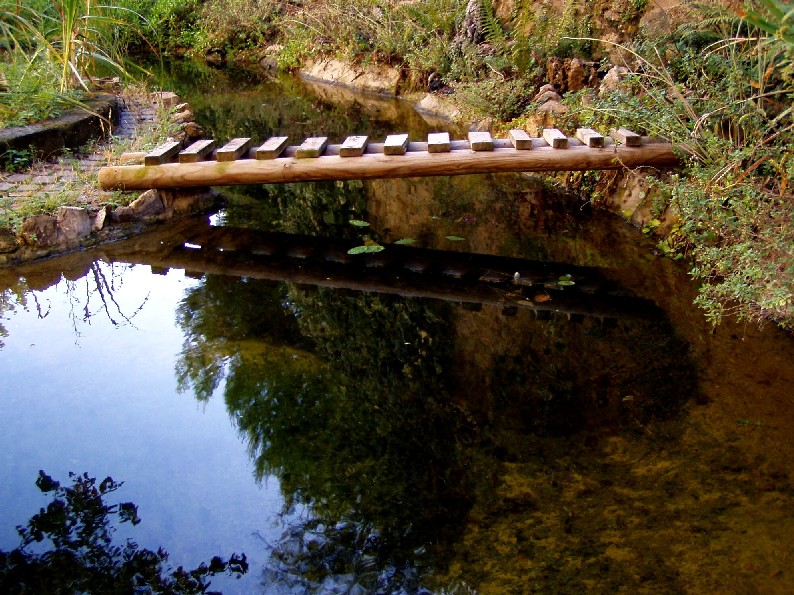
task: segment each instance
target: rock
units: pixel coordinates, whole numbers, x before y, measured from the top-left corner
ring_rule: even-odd
[[[568,59],[563,59],[556,57],[548,58],[547,65],[547,79],[553,84],[557,91],[561,94],[578,91],[586,87],[595,85],[597,81],[597,63],[589,62],[585,62],[578,58]]]
[[[135,218],[142,220],[156,220],[163,219],[165,214],[165,207],[157,189],[152,189],[143,193],[135,200],[129,206]]]
[[[20,230],[20,235],[25,243],[29,245],[35,245],[43,247],[50,247],[59,244],[59,229],[56,217],[51,215],[36,215],[24,221]]]
[[[109,207],[105,206],[99,209],[99,210],[93,218],[92,225],[92,231],[101,231],[104,227],[104,226],[109,214]]]
[[[160,102],[167,107],[175,106],[181,103],[180,97],[176,94],[172,92],[166,92],[154,92],[150,94],[151,99],[156,102]]]
[[[0,254],[6,254],[14,252],[19,248],[19,243],[16,234],[5,228],[0,228]]]
[[[543,114],[547,113],[552,114],[563,114],[568,111],[568,107],[558,101],[550,100],[538,107],[537,112]]]
[[[586,72],[584,63],[578,58],[570,59],[570,63],[566,65],[567,75],[567,89],[571,92],[575,92],[584,88],[589,77]]]
[[[91,233],[92,227],[89,213],[84,209],[80,207],[66,206],[61,206],[58,210],[56,218],[57,224],[59,228],[59,240],[69,242],[74,241],[86,236]]]
[[[192,110],[188,108],[187,110],[177,113],[171,118],[171,121],[176,124],[181,124],[196,120],[195,119],[195,116]]]
[[[352,65],[336,60],[326,60],[310,63],[301,71],[300,76],[309,80],[321,81],[353,88],[361,91],[396,97],[399,91],[399,86],[402,80],[402,75],[400,69],[382,65],[372,65],[365,67]]]
[[[613,92],[619,89],[622,81],[630,72],[628,68],[621,66],[613,66],[607,73],[602,81],[601,81],[599,89],[599,95],[602,95]]]
[[[135,221],[135,214],[133,210],[128,206],[118,206],[112,213],[112,221],[119,223],[127,223]]]
[[[197,139],[203,137],[205,132],[204,129],[195,122],[186,122],[182,127],[182,129],[186,135],[188,139]]]
[[[553,101],[558,102],[562,101],[562,97],[559,94],[552,90],[547,90],[536,95],[533,99],[533,103],[543,104],[549,101]]]
[[[175,141],[179,143],[184,145],[187,139],[187,135],[184,130],[180,130],[174,134],[168,139],[171,141]]]
[[[440,100],[437,96],[431,94],[427,94],[418,102],[414,105],[414,109],[425,117],[427,115],[435,116],[438,120],[449,121],[455,121],[460,113],[456,107],[448,102]]]

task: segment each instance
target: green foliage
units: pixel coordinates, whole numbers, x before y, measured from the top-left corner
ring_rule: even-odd
[[[40,491],[53,499],[18,530],[22,545],[9,552],[0,551],[0,590],[10,595],[33,593],[67,594],[72,593],[117,593],[136,592],[182,594],[205,594],[210,585],[208,577],[223,573],[239,576],[247,572],[248,566],[245,555],[233,555],[227,562],[216,555],[208,565],[203,563],[193,570],[186,571],[181,566],[174,570],[167,565],[168,555],[162,548],[155,552],[141,547],[129,539],[124,546],[113,544],[114,526],[110,523],[113,516],[121,523],[140,524],[137,507],[131,501],[107,505],[106,498],[123,486],[108,476],[98,484],[86,473],[79,475],[69,473],[72,486],[64,486],[40,470],[36,484]]]
[[[94,0],[58,0],[54,2],[35,2],[21,7],[8,0],[2,0],[0,7],[0,31],[3,45],[8,49],[3,56],[3,78],[0,83],[0,125],[7,126],[23,124],[57,115],[65,107],[79,107],[83,94],[92,90],[92,79],[99,74],[115,73],[126,76],[122,52],[124,34],[128,35],[134,23],[140,16],[119,5],[103,5]]]
[[[31,166],[33,162],[33,156],[31,150],[23,150],[8,148],[0,157],[0,163],[2,163],[5,170],[9,172],[19,172]]]
[[[721,30],[706,30],[710,37],[718,37],[703,47],[689,25],[682,35],[660,46],[646,45],[631,50],[640,66],[619,91],[580,109],[584,123],[605,129],[617,123],[669,139],[679,147],[687,165],[683,175],[673,176],[661,184],[673,207],[683,219],[677,243],[694,257],[693,276],[703,281],[697,302],[716,324],[724,314],[735,313],[740,319],[773,320],[788,328],[794,327],[794,206],[791,187],[792,174],[791,148],[794,139],[791,101],[794,90],[780,60],[783,41],[773,40],[745,27],[745,35],[721,39]],[[736,21],[729,16],[708,21],[719,26]]]
[[[457,92],[469,107],[474,109],[479,117],[490,117],[503,122],[512,120],[520,116],[530,104],[535,90],[534,82],[525,78],[507,79],[492,76],[486,79],[469,83],[462,83],[458,85]]]

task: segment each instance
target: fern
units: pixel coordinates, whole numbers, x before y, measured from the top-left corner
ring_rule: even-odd
[[[497,48],[504,48],[507,44],[507,38],[504,30],[499,20],[496,16],[491,0],[480,0],[479,15],[480,28],[486,41]]]

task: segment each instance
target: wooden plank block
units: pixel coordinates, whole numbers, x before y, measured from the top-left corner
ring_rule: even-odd
[[[328,143],[327,137],[311,137],[304,140],[302,144],[298,148],[295,155],[296,158],[316,158],[322,155],[327,147]]]
[[[569,143],[568,139],[559,129],[543,129],[543,138],[553,149],[567,149]]]
[[[432,133],[428,134],[428,153],[436,153],[449,152],[451,147],[450,142],[450,137],[448,133],[444,132],[440,133]]]
[[[590,128],[578,128],[576,131],[576,138],[589,147],[596,148],[604,147],[605,141],[604,137],[596,131]]]
[[[615,141],[629,147],[641,146],[641,136],[625,128],[620,128],[618,129],[611,129],[609,135]]]
[[[180,163],[193,163],[204,160],[215,148],[215,141],[210,139],[196,141],[187,147],[187,148],[179,153],[178,159]]]
[[[524,130],[514,129],[509,131],[508,137],[514,148],[518,150],[528,150],[532,148],[532,140],[528,133]]]
[[[384,143],[383,150],[385,155],[404,155],[407,150],[409,142],[409,138],[408,134],[398,134],[394,135],[388,135]]]
[[[180,151],[181,144],[176,141],[170,141],[162,145],[145,155],[144,160],[144,166],[153,166],[162,164],[167,162]]]
[[[472,131],[474,132],[469,132],[468,136],[471,150],[476,151],[494,151],[494,143],[491,134],[488,132]]]
[[[246,154],[251,147],[252,143],[252,138],[235,138],[216,151],[216,159],[223,162],[234,161]]]
[[[368,143],[368,136],[348,136],[340,147],[339,154],[342,157],[356,157],[362,155]]]
[[[283,136],[278,137],[271,137],[266,142],[256,149],[255,155],[257,160],[265,160],[278,158],[287,146],[289,137]]]

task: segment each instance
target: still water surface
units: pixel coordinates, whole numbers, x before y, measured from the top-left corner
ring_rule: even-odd
[[[252,569],[243,579],[212,581],[225,592],[394,592],[571,593],[790,592],[793,588],[793,341],[778,331],[728,323],[713,332],[690,303],[695,291],[681,266],[653,255],[653,244],[612,217],[586,213],[574,199],[557,195],[532,178],[505,175],[279,186],[227,190],[231,206],[214,217],[165,227],[135,240],[0,273],[0,363],[3,379],[0,401],[0,550],[16,546],[15,528],[45,503],[33,483],[40,468],[62,481],[70,470],[125,481],[120,498],[137,503],[142,524],[119,532],[152,549],[162,545],[176,564],[194,565],[216,554],[247,553]],[[232,94],[226,74],[194,71],[191,86],[172,80],[216,139],[283,132],[299,135],[405,131],[420,136],[434,126],[396,103],[340,95],[337,89],[306,89],[294,81],[244,85]],[[413,273],[403,265],[340,265],[326,255],[369,240],[388,246],[381,255],[398,253],[392,242],[410,238],[429,273]],[[456,281],[466,252],[503,256],[490,273],[508,282],[483,287]],[[507,257],[558,263],[553,276],[511,285],[516,261]],[[573,315],[552,313],[564,300]],[[428,298],[430,290],[446,292],[447,300]],[[324,238],[321,259],[311,238]]]

